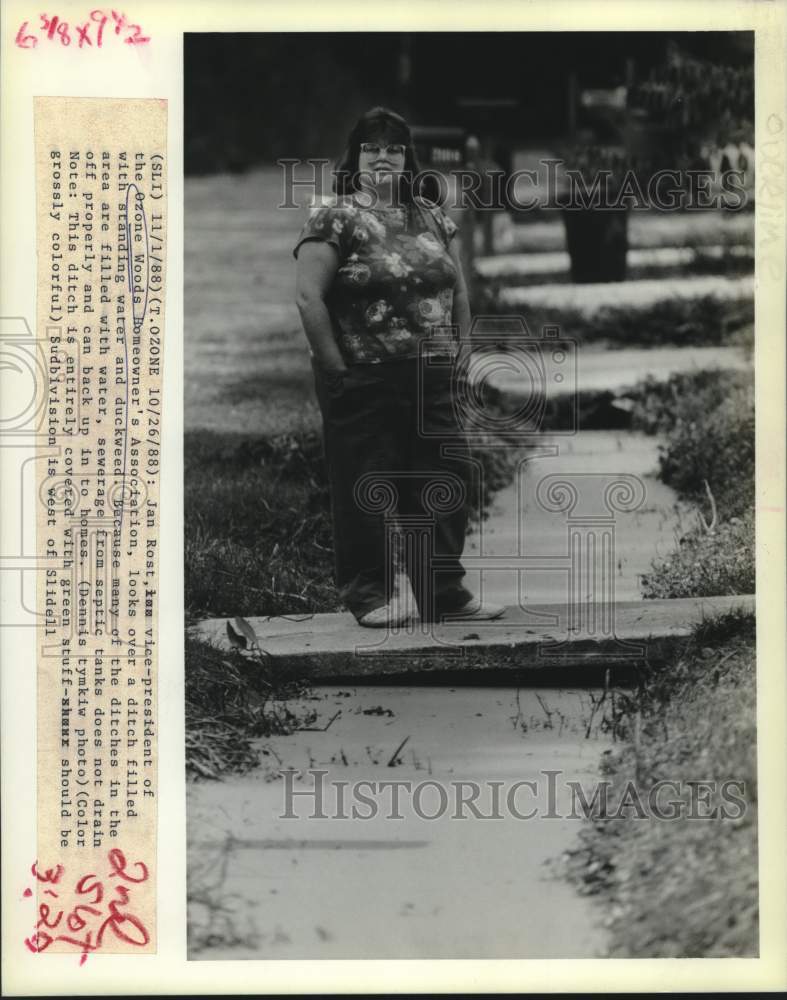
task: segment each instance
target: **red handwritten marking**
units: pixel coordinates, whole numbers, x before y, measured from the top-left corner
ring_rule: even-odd
[[[140,25],[130,22],[125,13],[112,10],[108,13],[101,9],[95,9],[90,12],[89,19],[78,24],[71,25],[56,14],[44,12],[39,15],[40,22],[37,30],[30,27],[28,20],[21,23],[15,38],[15,43],[19,48],[32,49],[37,47],[39,40],[58,41],[62,47],[69,47],[75,40],[79,49],[87,47],[94,48],[94,42],[90,34],[91,27],[95,26],[95,47],[102,48],[104,39],[104,28],[111,21],[114,26],[114,36],[120,38],[123,43],[133,45],[148,44],[152,37],[144,35]]]
[[[15,43],[18,47],[25,48],[35,48],[38,42],[37,37],[32,34],[26,34],[28,25],[28,21],[24,21],[20,27],[15,39]]]
[[[74,932],[82,931],[88,922],[79,915],[79,911],[82,910],[95,916],[100,916],[101,912],[98,908],[85,904],[78,904],[69,915],[67,919],[67,925],[68,929]]]
[[[125,44],[144,44],[150,42],[150,36],[143,36],[141,33],[141,26],[134,24],[129,25],[129,30],[134,29],[134,34],[124,39]]]
[[[97,42],[98,47],[101,47],[103,43],[103,31],[108,19],[102,10],[92,10],[90,16],[91,20],[99,23]]]
[[[108,852],[105,879],[117,878],[120,882],[108,887],[107,891],[115,895],[107,900],[106,907],[100,908],[105,898],[105,884],[96,874],[90,873],[81,876],[71,892],[79,900],[54,912],[44,901],[38,905],[38,917],[33,935],[24,939],[25,946],[33,953],[41,953],[57,941],[71,945],[80,951],[80,966],[84,964],[89,954],[101,948],[108,933],[118,941],[141,948],[149,943],[150,935],[141,919],[128,910],[132,887],[149,879],[149,868],[143,861],[136,861],[129,865],[123,852],[116,848]],[[66,871],[61,864],[39,873],[35,862],[30,870],[40,883],[58,885]],[[57,897],[58,893],[44,888],[44,893]],[[32,891],[27,889],[24,896],[32,896]]]
[[[143,871],[140,878],[134,878],[126,872],[126,860],[124,854],[118,848],[110,850],[108,857],[113,870],[109,877],[116,875],[128,881],[134,883],[141,883],[146,881],[148,877],[148,869],[142,861],[135,864]]]
[[[41,903],[39,906],[39,916],[40,918],[36,925],[38,929],[42,924],[46,927],[52,929],[56,928],[60,922],[63,916],[63,912],[61,909],[53,923],[49,921],[50,909],[47,903]]]
[[[96,876],[92,874],[87,874],[78,881],[76,887],[76,892],[81,895],[86,894],[92,891],[96,891],[96,897],[93,901],[93,905],[96,905],[102,901],[103,897],[103,885],[99,882],[95,881],[88,887],[86,884],[87,880],[91,879],[95,880]]]
[[[57,884],[62,876],[64,872],[63,866],[59,864],[53,869],[48,869],[42,874],[37,871],[37,860],[31,867],[31,872],[39,882]]]
[[[24,890],[23,896],[26,897],[31,897],[32,895],[32,891],[29,887]]]
[[[52,40],[56,31],[59,19],[57,15],[50,19],[47,14],[44,13],[40,15],[41,23],[40,30],[46,32],[49,39]]]

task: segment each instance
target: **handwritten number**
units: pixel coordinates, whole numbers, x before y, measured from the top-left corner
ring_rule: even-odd
[[[98,22],[99,26],[97,36],[97,43],[98,47],[102,47],[103,39],[103,34],[104,28],[108,20],[108,18],[101,9],[92,10],[90,17],[94,22]]]
[[[42,903],[39,907],[39,919],[36,925],[37,928],[43,925],[48,928],[53,929],[57,927],[63,915],[63,910],[59,911],[57,916],[53,923],[50,920],[50,909],[48,904]]]
[[[64,942],[70,944],[76,945],[85,956],[87,952],[95,950],[99,944],[93,944],[92,937],[92,931],[89,931],[83,942],[67,935],[58,935],[55,940]]]
[[[102,883],[97,881],[95,875],[91,874],[85,874],[78,882],[76,886],[76,893],[83,895],[91,892],[95,892],[95,897],[92,901],[92,905],[96,905],[102,901],[103,897],[103,887]],[[95,880],[89,885],[87,884],[88,880]]]
[[[41,30],[46,31],[49,39],[53,39],[58,26],[59,19],[57,15],[51,18],[46,13],[40,14],[41,20]]]
[[[150,37],[141,35],[141,26],[134,24],[129,25],[129,30],[133,29],[134,33],[133,35],[124,39],[126,44],[141,44],[150,42]]]
[[[129,891],[124,885],[117,885],[115,888],[117,899],[120,905],[127,905],[129,901]]]
[[[54,869],[48,869],[42,874],[37,871],[37,861],[31,867],[31,874],[34,875],[39,882],[57,884],[64,872],[64,868],[60,863]]]
[[[149,877],[149,873],[146,865],[141,861],[134,863],[141,871],[140,878],[135,878],[126,872],[126,858],[122,851],[116,848],[110,851],[108,857],[113,870],[110,874],[110,877],[117,875],[128,882],[137,883],[145,882]]]
[[[31,938],[25,938],[24,943],[32,953],[38,953],[42,952],[51,945],[54,939],[45,932],[36,931]]]
[[[126,15],[122,13],[118,14],[115,10],[111,10],[111,14],[116,23],[115,32],[116,35],[119,35],[122,29],[127,23]]]
[[[54,914],[47,903],[41,903],[38,908],[38,919],[34,933],[23,942],[32,953],[42,952],[54,942],[62,942],[78,948],[81,953],[80,966],[90,953],[100,948],[106,932],[110,929],[116,939],[141,948],[149,943],[150,936],[143,922],[134,914],[123,912],[122,908],[129,904],[130,886],[119,884],[114,886],[115,898],[109,902],[108,911],[98,908],[104,897],[104,886],[95,874],[90,873],[81,877],[74,888],[77,895],[91,897],[89,901],[75,905],[66,918],[64,933],[53,936],[41,928],[54,929],[60,925],[65,912],[62,908]],[[148,868],[141,860],[130,866],[136,870],[132,875],[127,869],[127,858],[121,850],[113,849],[107,855],[111,870],[110,877],[116,876],[123,882],[134,884],[145,882],[150,877]],[[31,867],[31,872],[40,883],[57,884],[65,871],[61,864],[39,873],[36,861]],[[92,919],[99,920],[108,913],[96,931],[89,929],[82,940],[72,935],[83,932]],[[58,896],[50,890],[44,889],[47,894]],[[87,32],[88,23],[81,27]],[[68,32],[65,23],[62,30]]]
[[[151,37],[143,35],[141,25],[129,23],[125,13],[112,10],[107,14],[101,9],[93,9],[90,14],[90,20],[80,25],[74,25],[70,31],[68,22],[62,22],[56,14],[51,16],[46,12],[39,14],[40,22],[39,31],[45,33],[48,40],[54,40],[58,34],[61,45],[68,46],[76,39],[79,49],[94,46],[89,31],[91,22],[98,24],[95,45],[102,48],[104,28],[111,18],[114,24],[115,35],[119,36],[124,30],[127,36],[123,38],[124,43],[134,45],[150,43]],[[40,40],[37,36],[28,30],[28,21],[24,21],[20,26],[15,37],[15,44],[22,48],[35,48]]]
[[[26,20],[20,27],[15,40],[16,45],[22,48],[35,48],[38,41],[37,37],[31,34],[25,34],[28,24]]]
[[[115,936],[126,943],[142,947],[149,942],[149,936],[146,929],[140,920],[134,915],[121,913],[117,908],[116,902],[112,901],[109,906],[110,914],[99,929],[96,941],[97,948],[101,946],[104,933],[107,927],[111,928]],[[134,935],[130,935],[120,928],[120,924],[128,924],[137,930],[141,939],[137,940]]]
[[[67,926],[69,930],[76,932],[81,930],[86,926],[86,921],[80,916],[79,911],[82,910],[96,916],[101,916],[101,911],[96,907],[84,904],[79,904],[74,909],[67,917]]]

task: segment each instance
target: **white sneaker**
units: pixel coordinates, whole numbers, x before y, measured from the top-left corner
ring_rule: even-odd
[[[412,616],[412,611],[399,601],[393,600],[386,604],[367,613],[357,620],[361,626],[374,628],[397,627],[406,623]]]
[[[505,612],[505,607],[490,603],[482,603],[479,598],[473,597],[461,608],[453,612],[444,614],[441,619],[446,622],[457,621],[470,621],[493,620],[502,616]]]

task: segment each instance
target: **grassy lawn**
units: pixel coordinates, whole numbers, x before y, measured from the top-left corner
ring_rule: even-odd
[[[665,212],[650,210],[635,210],[630,213],[628,231],[630,247],[638,249],[679,246],[703,246],[744,244],[754,245],[754,213],[749,211],[733,212],[710,211],[692,212]],[[522,223],[514,227],[508,252],[531,252],[540,253],[565,249],[565,230],[559,217],[530,222],[524,215]]]
[[[316,429],[319,425],[306,340],[294,302],[295,260],[291,253],[307,210],[280,209],[280,177],[277,169],[271,168],[246,175],[186,179],[185,190],[185,423],[187,432],[203,429],[240,435],[261,436]]]

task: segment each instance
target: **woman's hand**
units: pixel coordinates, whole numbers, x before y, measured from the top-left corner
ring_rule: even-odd
[[[448,252],[457,269],[457,281],[454,288],[452,319],[452,324],[458,329],[458,340],[457,351],[454,361],[455,371],[460,378],[467,376],[467,371],[472,350],[470,339],[470,332],[472,319],[468,294],[463,274],[461,261],[455,239],[449,245]]]
[[[298,254],[296,280],[296,302],[305,332],[317,364],[326,371],[344,373],[347,369],[337,344],[325,298],[334,280],[338,266],[338,255],[336,249],[325,241],[309,240],[301,245]]]

